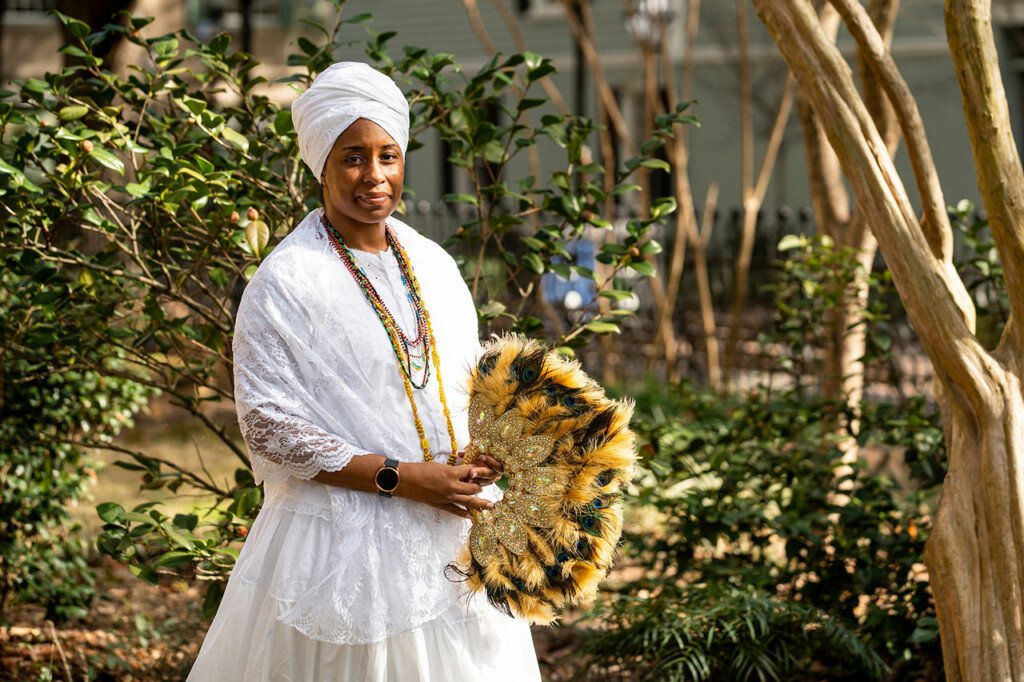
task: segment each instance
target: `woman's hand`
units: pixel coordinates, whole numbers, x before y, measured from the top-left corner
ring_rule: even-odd
[[[400,482],[394,493],[404,498],[424,503],[464,518],[469,518],[469,511],[489,509],[493,507],[493,503],[475,496],[483,490],[481,484],[473,481],[485,480],[489,481],[498,475],[495,471],[479,463],[450,466],[436,462],[404,462],[399,465]]]
[[[478,484],[484,486],[491,484],[500,479],[504,472],[504,468],[501,462],[490,456],[485,454],[480,454],[472,463],[475,467],[489,469],[488,475],[471,478],[470,481]]]

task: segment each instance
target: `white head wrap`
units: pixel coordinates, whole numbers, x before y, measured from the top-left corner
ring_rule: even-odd
[[[407,100],[394,82],[387,76],[364,63],[356,62],[337,62],[319,74],[307,91],[292,103],[292,119],[298,138],[301,157],[319,181],[327,158],[337,138],[358,119],[363,118],[376,123],[390,135],[405,153],[409,136],[409,109]]]

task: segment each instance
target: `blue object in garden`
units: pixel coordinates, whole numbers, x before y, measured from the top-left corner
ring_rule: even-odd
[[[545,298],[549,303],[561,305],[569,309],[576,309],[589,304],[595,300],[596,288],[593,280],[573,272],[568,280],[552,272],[543,274],[543,282]],[[577,266],[595,269],[596,263],[595,256],[596,248],[594,242],[589,239],[583,238],[566,243],[567,250],[573,257],[572,264]],[[565,259],[561,257],[554,257],[553,263],[566,263]]]

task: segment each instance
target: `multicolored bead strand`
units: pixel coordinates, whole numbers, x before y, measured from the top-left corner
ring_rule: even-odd
[[[452,448],[446,464],[454,465],[457,460],[458,446],[444,389],[439,356],[429,317],[418,282],[414,276],[408,256],[389,226],[385,226],[386,238],[394,253],[416,317],[417,335],[412,341],[408,339],[366,275],[355,261],[350,249],[346,246],[340,234],[323,213],[321,219],[331,245],[359,286],[384,327],[399,365],[405,391],[410,405],[425,461],[434,461],[412,389],[423,389],[429,381],[431,360],[436,368],[440,399]],[[423,347],[424,374],[421,384],[413,381],[412,355],[410,348]]]

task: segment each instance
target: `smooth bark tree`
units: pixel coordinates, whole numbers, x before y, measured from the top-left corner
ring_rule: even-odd
[[[947,36],[958,77],[981,195],[1003,267],[1011,312],[996,348],[987,350],[975,335],[975,307],[952,262],[952,236],[944,200],[916,104],[866,10],[855,0],[832,0],[894,110],[910,159],[923,213],[918,217],[867,104],[854,87],[851,69],[824,30],[810,0],[752,0],[818,118],[889,268],[909,317],[935,369],[935,393],[941,407],[949,457],[948,470],[925,557],[938,615],[948,680],[1024,680],[1024,393],[1021,382],[1024,360],[1024,174],[1014,138],[996,53],[989,0],[946,0],[945,9]]]
[[[844,186],[839,159],[829,143],[822,124],[806,96],[800,95],[797,108],[803,134],[812,208],[818,233],[829,237],[836,246],[855,251],[859,270],[849,290],[840,293],[839,301],[826,320],[826,343],[823,349],[822,394],[846,403],[852,424],[836,424],[836,429],[845,432],[856,430],[865,383],[863,358],[867,347],[865,312],[869,302],[869,278],[877,251],[877,242],[866,224],[864,213],[856,209],[856,200]],[[861,48],[857,54],[857,69],[866,105],[890,157],[894,156],[900,138],[894,112],[886,99],[880,83],[869,68],[869,59]],[[900,0],[870,0],[867,7],[868,14],[888,50]],[[840,21],[839,13],[825,0],[816,0],[816,6],[823,29],[830,40],[835,41]],[[840,442],[847,463],[857,460],[859,449],[855,438],[849,437]]]

